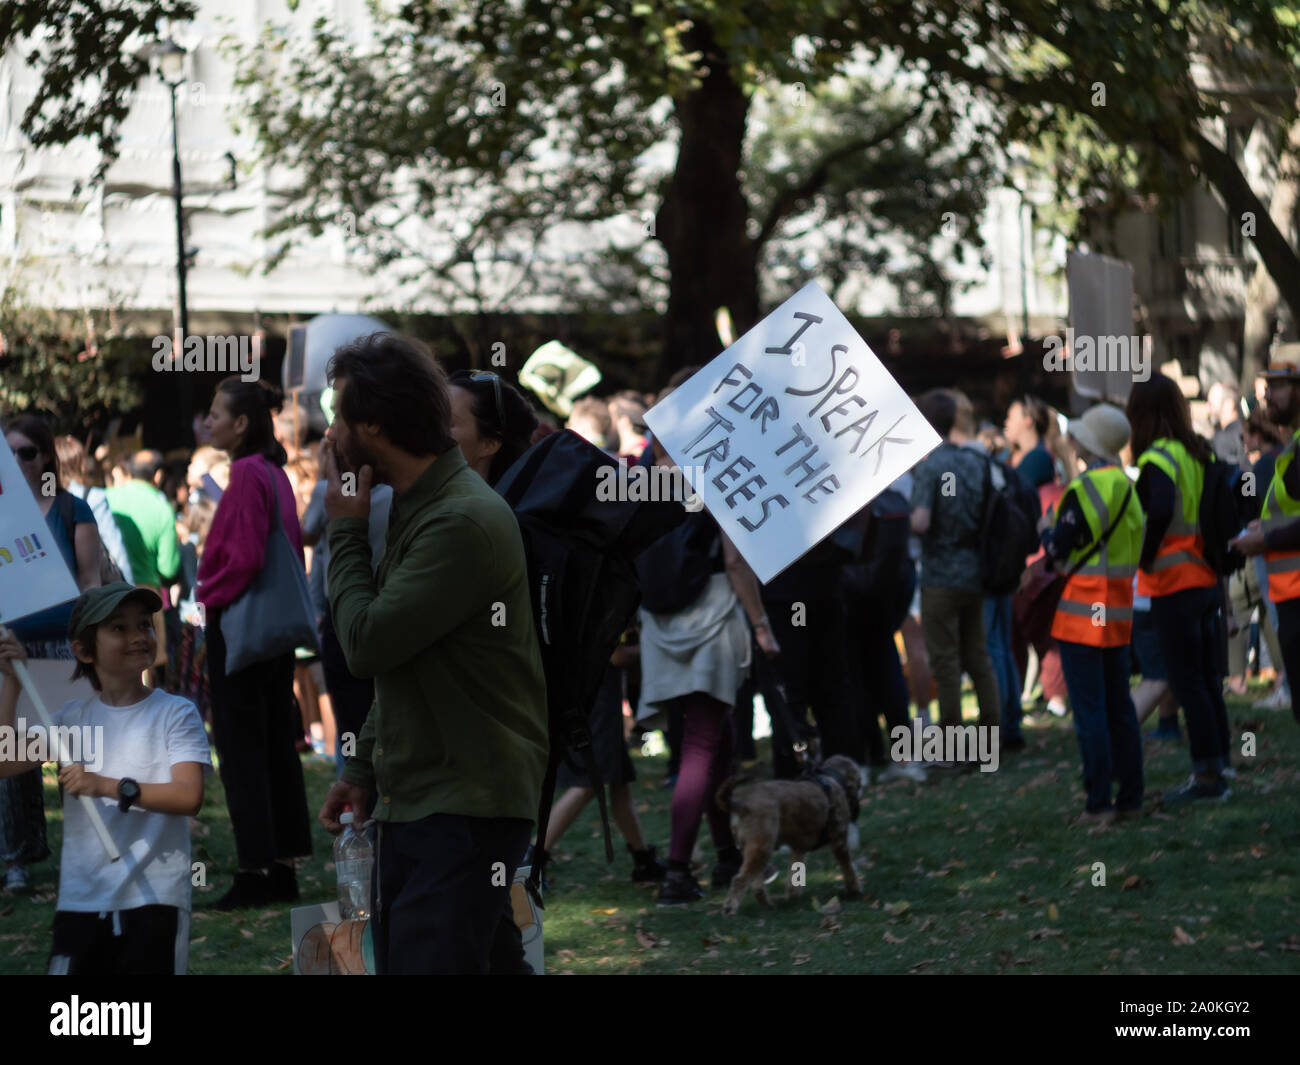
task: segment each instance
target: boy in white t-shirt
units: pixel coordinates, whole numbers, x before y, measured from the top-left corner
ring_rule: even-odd
[[[84,764],[70,763],[60,767],[59,779],[64,795],[64,826],[58,900],[49,970],[51,974],[155,974],[187,971],[191,878],[189,818],[201,810],[205,774],[212,771],[209,744],[196,706],[185,698],[144,686],[140,675],[152,666],[158,645],[151,616],[163,607],[156,593],[119,582],[84,592],[73,609],[68,631],[78,663],[74,677],[87,676],[97,696],[68,702],[53,715],[54,725],[76,731]],[[19,692],[13,662],[25,657],[21,643],[10,634],[0,640],[0,728],[13,729]],[[0,761],[0,776],[12,776],[42,764],[28,760],[34,745],[20,733],[40,730],[39,723],[20,722],[13,760]],[[95,800],[122,859],[112,863],[78,795]],[[44,754],[52,761],[59,753],[51,740]]]

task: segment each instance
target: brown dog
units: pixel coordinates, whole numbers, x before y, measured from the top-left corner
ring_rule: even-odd
[[[743,865],[732,881],[722,912],[733,916],[751,885],[759,902],[765,906],[771,905],[763,883],[765,870],[776,848],[784,843],[792,849],[791,862],[802,863],[806,853],[828,843],[844,875],[847,896],[854,897],[861,894],[848,842],[848,826],[857,819],[860,776],[856,764],[849,758],[836,755],[824,761],[813,777],[790,781],[769,781],[744,785],[742,778],[730,778],[720,786],[716,799],[720,808],[729,812],[732,830],[743,857]],[[787,882],[786,897],[801,889],[792,876]]]

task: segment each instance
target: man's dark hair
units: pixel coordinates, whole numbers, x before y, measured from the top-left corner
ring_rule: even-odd
[[[415,338],[379,331],[338,348],[327,366],[327,378],[331,386],[339,377],[348,381],[335,412],[350,426],[375,423],[393,445],[413,455],[435,455],[447,451],[456,444],[450,434],[451,412],[446,377],[427,346]]]
[[[132,478],[153,483],[158,472],[162,469],[164,461],[162,454],[156,450],[146,449],[135,453],[130,460],[128,467],[128,472]]]
[[[941,438],[946,439],[951,432],[956,421],[958,410],[956,399],[948,389],[934,389],[925,393],[916,400],[916,405],[921,414],[926,418]]]

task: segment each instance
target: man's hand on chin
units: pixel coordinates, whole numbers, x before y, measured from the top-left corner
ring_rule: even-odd
[[[364,465],[357,473],[341,472],[339,459],[331,443],[325,440],[321,449],[321,469],[327,481],[327,487],[324,499],[324,510],[329,520],[355,517],[368,521],[370,512],[370,495],[373,476],[372,466]]]

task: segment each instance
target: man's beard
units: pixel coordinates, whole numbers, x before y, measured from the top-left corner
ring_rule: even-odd
[[[372,468],[372,484],[385,483],[382,470],[374,452],[356,439],[350,439],[343,449],[342,458],[349,472],[358,473],[362,467],[368,465]]]

